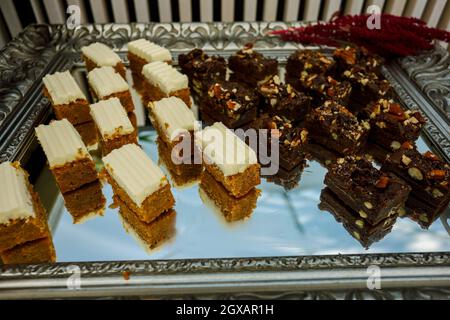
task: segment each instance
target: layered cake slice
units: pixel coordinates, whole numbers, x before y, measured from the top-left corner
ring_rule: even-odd
[[[0,253],[0,260],[5,264],[31,264],[52,263],[56,262],[56,254],[54,246],[51,238],[47,237],[45,238],[39,239],[21,244],[17,246]]]
[[[36,135],[46,155],[50,167],[55,177],[57,183],[62,193],[72,191],[84,185],[92,182],[98,179],[97,174],[93,160],[89,153],[80,136],[73,126],[65,119],[54,121],[47,125],[41,125],[35,128]]]
[[[130,63],[130,68],[134,74],[139,75],[141,74],[143,66],[151,62],[160,61],[170,64],[172,64],[172,57],[170,51],[167,49],[157,45],[145,39],[138,39],[128,43],[128,59]]]
[[[98,132],[94,121],[89,121],[91,122],[81,123],[83,124],[74,125],[75,128],[80,135],[83,142],[86,146],[88,150],[96,150],[98,147],[99,138],[98,137]]]
[[[399,150],[387,156],[386,160],[383,165],[382,171],[393,173],[402,179],[413,188],[406,203],[407,214],[424,228],[428,228],[448,207],[450,200],[450,166],[433,153],[429,151],[423,154],[419,153],[412,143],[406,141]]]
[[[21,168],[19,163],[3,162],[0,166],[0,188],[2,191],[0,194],[0,256],[4,264],[15,263],[30,263],[51,262],[55,262],[55,257],[51,234],[48,227],[47,220],[47,215],[38,195],[34,190],[28,180],[28,174]],[[44,239],[43,251],[35,254],[31,256],[23,252],[20,248],[27,244]]]
[[[96,68],[106,66],[113,67],[115,71],[121,75],[126,80],[126,70],[125,66],[117,53],[116,53],[109,47],[102,43],[96,42],[81,48],[82,53],[86,66],[88,72]]]
[[[122,105],[128,113],[133,113],[135,108],[132,99],[128,84],[112,67],[106,66],[108,67],[104,67],[96,68],[87,74],[89,85],[94,96],[98,100],[106,100],[115,97],[119,99]]]
[[[141,221],[149,223],[156,219],[161,213],[171,209],[174,205],[175,201],[170,188],[170,185],[160,168],[150,159],[140,147],[135,144],[128,144],[116,149],[103,158],[105,166],[104,175],[113,188],[114,194],[124,202],[128,208],[134,212]]]
[[[145,105],[153,101],[157,101],[167,97],[174,96],[178,97],[184,101],[186,105],[190,107],[191,105],[190,91],[188,85],[188,78],[186,75],[182,74],[173,67],[161,61],[155,61],[157,62],[152,62],[145,65],[142,70],[142,75],[144,79],[143,89],[144,87],[144,95],[143,97]]]
[[[106,155],[113,150],[130,143],[137,143],[137,131],[132,124],[118,98],[111,98],[107,100],[103,100],[91,105],[91,114],[95,122],[101,138],[102,154]]]
[[[158,150],[161,159],[169,170],[173,179],[177,185],[182,185],[189,183],[198,179],[202,170],[201,157],[196,154],[196,149],[194,146],[194,134],[198,128],[196,120],[193,113],[182,100],[176,97],[170,97],[149,104],[149,113],[150,119],[158,134]]]
[[[85,95],[81,90],[69,71],[57,72],[50,75],[46,75],[43,79],[44,86],[43,91],[44,95],[50,100],[56,119],[68,119],[71,123],[75,125],[92,121],[92,119],[89,113],[89,105]]]

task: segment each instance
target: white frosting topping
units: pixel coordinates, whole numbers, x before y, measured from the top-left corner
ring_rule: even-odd
[[[115,71],[112,67],[107,66],[105,67],[96,68],[88,73],[88,80],[89,84],[99,99],[103,99],[103,98],[112,94],[122,92],[130,90],[129,89],[128,83],[117,73]]]
[[[128,51],[133,54],[149,62],[160,61],[171,61],[172,59],[170,51],[167,49],[159,46],[145,39],[139,39],[128,43]]]
[[[165,134],[169,141],[173,141],[180,133],[197,130],[197,123],[195,117],[192,111],[184,102],[184,101],[177,97],[171,97],[150,103],[149,107],[151,108],[153,117],[152,121],[156,121],[161,129]]]
[[[53,121],[47,125],[41,125],[35,128],[36,135],[47,157],[50,168],[61,166],[79,159],[88,158],[92,159],[79,134],[71,123],[66,118],[58,121]]]
[[[120,57],[109,47],[102,43],[96,42],[86,46],[82,47],[81,50],[84,56],[85,56],[94,62],[98,66],[109,66],[113,67],[120,63],[121,61]]]
[[[206,159],[209,163],[214,164],[223,172],[224,176],[230,176],[244,172],[250,166],[257,163],[257,157],[255,152],[243,141],[230,130],[224,126],[221,122],[217,122],[213,125],[208,127],[199,132],[196,133],[196,142],[201,148]]]
[[[104,139],[110,139],[114,134],[122,135],[126,135],[131,133],[135,130],[128,117],[126,112],[119,99],[114,97],[107,100],[103,100],[90,106],[90,113],[94,120],[101,134]]]
[[[173,67],[163,62],[158,61],[147,64],[143,67],[142,72],[143,76],[152,84],[160,88],[164,93],[168,95],[173,92],[183,89],[188,88],[188,77],[178,71]]]
[[[0,163],[0,224],[9,224],[12,220],[23,219],[27,219],[35,216],[33,205],[32,197],[28,189],[28,185],[27,176],[24,170],[16,167],[16,164],[9,162]]]
[[[103,162],[108,173],[115,181],[128,195],[139,208],[146,198],[158,190],[163,186],[168,183],[166,178],[161,170],[145,153],[140,147],[135,144],[128,144],[116,149],[103,158]]]
[[[44,84],[46,88],[49,93],[51,98],[54,105],[61,105],[68,104],[77,100],[78,99],[86,100],[85,96],[74,79],[69,71],[63,72],[57,72],[51,75],[46,75],[43,79]]]

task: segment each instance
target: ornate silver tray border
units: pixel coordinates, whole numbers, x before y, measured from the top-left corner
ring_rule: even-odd
[[[450,297],[450,253],[352,255],[231,259],[116,262],[101,262],[13,267],[0,267],[0,298],[119,296],[177,296],[190,297],[194,294],[204,297],[213,297],[219,293],[227,293],[226,298],[249,298],[253,297],[274,298],[343,298]],[[48,116],[48,102],[35,90],[49,65],[57,64],[60,69],[70,68],[73,61],[63,60],[59,52],[79,52],[80,46],[99,39],[120,51],[131,38],[146,37],[175,50],[198,46],[212,50],[235,49],[250,41],[256,41],[256,47],[279,49],[291,49],[302,45],[280,42],[277,38],[265,37],[266,31],[300,24],[270,23],[256,23],[134,24],[130,25],[114,24],[83,26],[72,32],[63,26],[31,25],[0,52],[0,161],[19,159],[32,139],[32,128]],[[423,56],[406,58],[396,63],[386,71],[386,75],[393,83],[397,92],[409,107],[415,107],[417,102],[430,120],[426,130],[429,139],[437,151],[448,160],[450,156],[450,143],[448,135],[448,102],[445,98],[450,89],[448,74],[449,56],[444,50],[438,49]],[[367,289],[367,268],[373,265],[381,267],[382,290],[371,291]],[[435,70],[444,81],[435,81],[431,70]],[[130,280],[124,279],[124,272],[131,272]],[[74,275],[77,279],[75,288],[70,285]]]

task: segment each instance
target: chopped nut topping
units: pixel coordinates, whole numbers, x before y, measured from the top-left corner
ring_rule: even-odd
[[[435,154],[430,151],[427,151],[424,155],[425,158],[429,160],[438,161],[440,160]]]
[[[372,203],[368,202],[364,202],[365,207],[369,209],[369,210],[373,208],[373,207]]]
[[[361,210],[358,212],[359,214],[362,218],[367,218],[368,217],[367,213],[366,213],[362,210]]]
[[[430,178],[435,179],[443,179],[445,176],[445,172],[446,171],[442,170],[435,169],[433,170],[429,173]]]
[[[408,141],[404,142],[401,146],[402,149],[412,150],[414,147],[412,143]]]
[[[433,189],[432,194],[433,198],[440,198],[444,196],[444,194],[438,189]]]
[[[401,158],[403,165],[404,163],[407,167],[411,162],[413,160],[405,155],[402,155],[402,160]]]
[[[420,181],[423,180],[423,175],[421,171],[417,168],[414,167],[410,168],[408,170],[409,175],[416,180]]]
[[[364,227],[364,221],[360,220],[356,220],[355,223],[358,227],[358,228],[363,229]]]
[[[401,148],[401,143],[397,141],[392,141],[391,145],[390,145],[393,150],[397,150]]]
[[[385,176],[381,176],[379,180],[376,183],[376,187],[381,189],[385,189],[387,186],[389,182],[389,177]]]

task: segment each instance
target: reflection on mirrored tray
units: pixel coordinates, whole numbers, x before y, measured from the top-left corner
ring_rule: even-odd
[[[176,204],[174,208],[177,214],[174,236],[160,247],[150,251],[141,242],[137,241],[133,232],[128,232],[116,209],[108,207],[113,203],[113,191],[109,185],[104,185],[103,193],[107,199],[107,208],[103,216],[98,216],[80,224],[73,224],[72,216],[67,212],[61,195],[53,191],[56,198],[50,217],[58,259],[62,262],[77,261],[103,261],[126,260],[203,258],[277,256],[366,253],[427,252],[450,251],[450,235],[441,221],[437,221],[427,230],[421,229],[417,223],[408,218],[398,218],[389,233],[376,230],[368,230],[369,238],[383,239],[372,244],[366,251],[360,242],[366,240],[365,236],[354,236],[355,227],[336,222],[335,216],[339,215],[339,219],[344,222],[344,213],[336,211],[335,202],[333,207],[323,207],[326,211],[321,211],[317,205],[336,200],[324,197],[324,178],[327,171],[315,161],[311,161],[303,174],[299,186],[289,191],[280,186],[263,180],[259,187],[261,191],[256,207],[248,218],[230,223],[219,206],[196,184],[172,189]],[[151,129],[143,129],[140,133],[140,143],[146,153],[156,164],[158,160],[157,134]],[[46,198],[45,192],[55,183],[48,171],[44,170],[37,185],[40,194]],[[418,143],[420,151],[426,151],[426,146],[421,139]],[[162,165],[163,170],[170,179],[170,172]],[[228,203],[235,207],[241,204]]]

